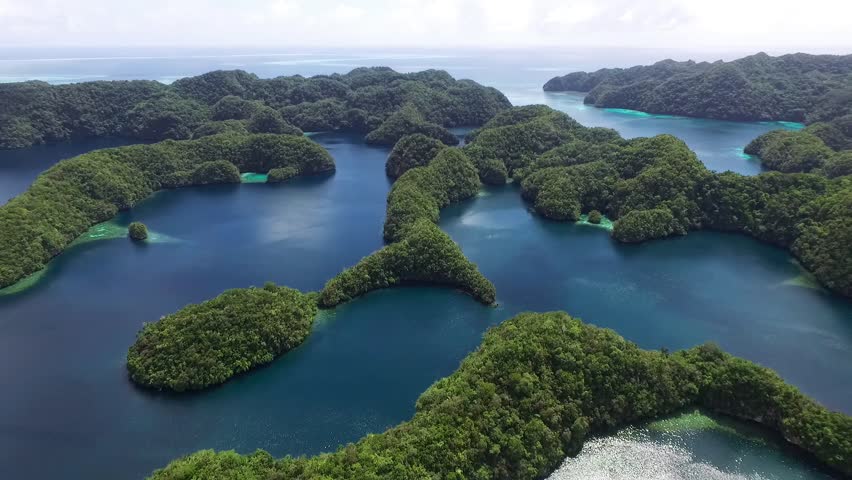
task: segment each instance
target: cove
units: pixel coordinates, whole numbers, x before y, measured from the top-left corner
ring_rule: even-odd
[[[800,130],[804,125],[791,122],[739,122],[661,115],[622,109],[597,108],[583,103],[585,93],[573,92],[545,92],[538,90],[515,88],[503,91],[514,105],[543,104],[565,112],[585,126],[614,128],[625,138],[653,136],[666,133],[674,135],[685,141],[709,169],[720,172],[728,170],[746,175],[755,175],[764,171],[759,159],[743,155],[742,150],[751,140],[768,131],[778,129]]]
[[[713,339],[734,353],[769,366],[824,404],[849,412],[850,391],[835,380],[847,376],[851,341],[849,305],[835,296],[783,283],[800,273],[784,252],[740,236],[701,232],[636,247],[615,245],[603,228],[546,222],[528,212],[514,186],[484,190],[477,198],[444,210],[441,225],[498,287],[498,308],[484,307],[465,295],[441,288],[408,287],[376,292],[322,314],[306,343],[268,366],[204,393],[179,396],[153,393],[135,388],[126,377],[124,356],[142,322],[154,320],[187,304],[211,298],[227,288],[259,285],[268,280],[306,291],[320,289],[326,280],[382,245],[381,228],[389,183],[383,172],[388,149],[365,146],[358,137],[323,133],[314,137],[333,154],[338,168],[332,177],[296,179],[281,185],[231,185],[162,191],[128,212],[119,221],[141,220],[156,232],[181,241],[138,246],[124,238],[84,242],[57,258],[38,286],[0,301],[0,386],[15,393],[0,400],[0,476],[12,478],[73,477],[140,478],[171,459],[202,448],[233,449],[246,453],[262,447],[277,456],[319,453],[401,422],[413,415],[415,399],[434,381],[453,372],[462,358],[479,344],[483,331],[520,311],[561,309],[616,331],[647,348],[680,348]],[[96,447],[100,453],[98,464],[82,461]]]
[[[605,229],[576,224],[547,221],[530,212],[513,185],[487,189],[474,199],[449,207],[442,212],[441,226],[461,247],[464,252],[496,286],[498,301],[508,317],[522,311],[564,310],[598,326],[610,328],[644,348],[673,350],[713,341],[727,351],[774,369],[785,379],[830,408],[852,412],[852,385],[840,385],[834,380],[848,376],[852,353],[852,303],[819,289],[800,287],[803,271],[785,251],[741,235],[702,231],[679,237],[633,245],[621,244],[611,239]]]

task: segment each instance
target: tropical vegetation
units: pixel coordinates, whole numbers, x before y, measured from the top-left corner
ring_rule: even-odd
[[[392,145],[405,134],[422,133],[454,145],[459,141],[445,128],[481,125],[496,113],[511,106],[504,95],[495,89],[484,87],[470,80],[456,80],[445,72],[434,70],[402,74],[385,67],[356,69],[346,74],[321,75],[307,78],[298,75],[263,79],[241,70],[217,71],[178,80],[170,85],[149,81],[100,81],[56,86],[37,81],[0,84],[0,148],[16,148],[88,137],[119,136],[146,140],[187,139],[228,132],[275,133],[299,134],[303,131],[340,130],[367,134],[368,142]]]
[[[445,143],[421,133],[417,133],[404,136],[397,141],[391,151],[386,164],[386,174],[393,179],[397,179],[404,173],[412,168],[427,165],[437,154],[442,149],[446,147]]]
[[[264,287],[227,290],[212,300],[188,306],[156,322],[145,325],[127,355],[127,367],[131,379],[142,386],[176,391],[195,390],[222,383],[233,376],[269,362],[302,343],[310,333],[317,310],[315,294],[303,294],[298,291],[268,283]]]
[[[664,60],[649,66],[602,69],[591,73],[577,72],[551,79],[544,86],[545,91],[573,91],[588,92],[583,102],[599,107],[611,107],[638,110],[646,112],[728,120],[783,120],[811,123],[833,119],[852,112],[852,55],[812,55],[800,53],[772,57],[763,52],[728,62],[704,62]]]
[[[833,178],[852,174],[852,113],[829,121],[814,123],[799,131],[773,130],[758,137],[746,146],[745,153],[758,156],[766,168],[788,173],[801,172],[809,172],[818,173]]]
[[[329,281],[320,293],[320,306],[331,307],[373,290],[400,284],[425,283],[444,285],[460,289],[485,304],[494,303],[496,294],[494,287],[463,254],[459,246],[437,226],[440,209],[450,204],[474,196],[481,187],[476,170],[471,161],[459,148],[442,148],[428,164],[408,170],[395,182],[388,197],[384,237],[391,244],[365,258]]]
[[[137,241],[142,241],[148,239],[148,232],[147,227],[144,223],[138,222],[131,222],[128,227],[128,235],[132,240]]]

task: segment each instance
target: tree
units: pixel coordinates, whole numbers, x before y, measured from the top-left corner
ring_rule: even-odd
[[[602,215],[600,211],[596,210],[593,210],[589,212],[588,217],[588,222],[594,224],[598,224],[600,223],[602,219]]]
[[[128,234],[131,239],[135,241],[145,241],[148,237],[148,231],[146,225],[140,222],[132,222],[128,228]]]
[[[250,132],[255,133],[264,133],[285,134],[302,135],[301,130],[287,123],[283,118],[281,113],[269,107],[261,107],[251,116],[247,127]]]

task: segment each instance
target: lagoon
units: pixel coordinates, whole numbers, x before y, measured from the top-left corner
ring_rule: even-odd
[[[246,453],[262,447],[277,455],[315,454],[409,419],[417,398],[433,381],[454,371],[461,359],[479,344],[483,331],[521,311],[561,309],[596,325],[609,327],[643,347],[677,349],[713,340],[731,352],[775,369],[787,380],[830,407],[852,414],[852,383],[837,381],[849,377],[852,360],[852,303],[816,287],[786,252],[743,236],[706,232],[639,245],[618,245],[599,227],[548,222],[530,212],[514,185],[486,189],[476,198],[445,209],[440,224],[497,287],[499,307],[484,307],[465,295],[443,288],[408,287],[375,292],[323,314],[305,344],[264,368],[206,392],[179,396],[142,391],[127,379],[123,359],[140,326],[190,303],[213,297],[225,289],[274,282],[303,290],[318,290],[332,276],[382,246],[381,229],[389,183],[383,172],[388,149],[367,146],[355,135],[326,133],[313,136],[334,155],[338,172],[329,176],[299,179],[278,185],[254,183],[163,191],[110,222],[118,229],[137,219],[166,241],[137,245],[120,236],[78,243],[52,262],[32,288],[0,298],[0,388],[13,394],[0,398],[0,478],[139,478],[176,457],[202,448],[233,449]],[[761,167],[739,151],[751,137],[780,125],[648,116],[586,107],[580,94],[546,94],[535,84],[495,80],[514,103],[546,103],[567,112],[586,125],[614,127],[626,136],[671,133],[685,139],[710,168],[755,174]],[[0,197],[4,200],[25,190],[37,173],[57,161],[92,149],[123,144],[122,140],[105,140],[0,152]],[[743,458],[762,458],[750,473],[767,478],[825,478],[800,458],[769,447],[744,451]],[[682,447],[696,461],[729,472],[717,453],[688,444]],[[732,452],[739,439],[722,435],[712,439]]]
[[[840,383],[852,361],[852,307],[841,298],[791,282],[802,273],[785,252],[741,236],[703,232],[638,246],[616,244],[601,227],[548,222],[527,211],[514,186],[483,190],[480,196],[442,211],[441,225],[497,286],[499,307],[484,307],[465,295],[441,288],[402,288],[373,293],[323,315],[305,344],[268,367],[204,393],[179,396],[152,393],[135,388],[126,378],[123,358],[139,327],[189,303],[213,297],[226,288],[259,285],[268,280],[304,290],[316,290],[341,269],[380,247],[385,198],[390,183],[382,174],[388,149],[369,147],[352,135],[322,134],[315,137],[334,155],[339,170],[332,176],[302,179],[280,185],[252,184],[190,188],[161,192],[113,221],[121,226],[137,219],[172,241],[137,245],[122,237],[80,243],[53,261],[42,279],[32,289],[0,299],[0,386],[17,394],[0,399],[0,476],[38,478],[63,474],[82,477],[139,478],[174,457],[203,448],[234,449],[245,453],[261,447],[277,455],[318,454],[409,418],[418,395],[437,379],[452,372],[464,356],[477,346],[484,330],[521,311],[563,309],[600,326],[610,327],[646,348],[681,348],[712,340],[739,355],[776,369],[788,380],[830,407],[851,411],[852,387]],[[91,463],[87,455],[97,447],[100,461]]]

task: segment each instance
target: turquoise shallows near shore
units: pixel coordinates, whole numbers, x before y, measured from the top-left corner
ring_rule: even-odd
[[[745,147],[739,147],[735,149],[735,150],[737,157],[738,157],[745,160],[750,160],[759,161],[759,160],[756,156],[745,153],[744,148]]]
[[[588,221],[588,214],[581,214],[579,219],[576,223],[579,225],[585,225],[600,228],[611,232],[614,226],[612,221],[604,215],[601,216],[601,221],[597,224],[592,223]]]
[[[794,264],[799,269],[799,274],[791,278],[786,280],[781,283],[782,286],[793,286],[821,291],[826,291],[813,274],[805,269],[796,259],[791,258],[790,263]]]
[[[94,241],[120,238],[124,238],[128,236],[128,226],[129,222],[121,221],[116,218],[90,227],[88,231],[73,241],[70,246],[78,245]],[[164,234],[149,230],[147,239],[143,243],[174,243],[180,240]]]
[[[0,296],[14,295],[25,291],[39,283],[39,282],[47,272],[49,268],[49,264],[48,266],[24,278],[13,284],[3,288],[0,288]]]
[[[245,172],[240,175],[242,183],[266,183],[268,179],[268,175],[259,173],[251,172]]]
[[[679,117],[674,115],[660,114],[654,114],[646,112],[636,110],[617,108],[605,108],[604,110],[608,112],[630,116],[638,118],[670,119],[679,118]]]
[[[112,218],[111,220],[97,224],[89,228],[85,233],[74,240],[65,251],[73,247],[97,241],[124,238],[128,238],[128,224]],[[26,277],[11,285],[0,289],[0,296],[5,296],[20,293],[38,284],[50,268],[51,262],[44,268]],[[163,243],[174,243],[179,242],[179,239],[161,233],[155,232],[149,230],[147,239],[141,242],[142,244]]]
[[[654,431],[670,433],[685,432],[707,430],[719,430],[736,434],[738,430],[721,422],[717,419],[704,413],[697,409],[692,411],[682,413],[678,415],[652,422],[647,425],[647,428]]]
[[[799,122],[783,121],[763,121],[765,122],[758,122],[765,125],[776,125],[781,128],[792,130],[801,130],[805,128],[805,124]]]

